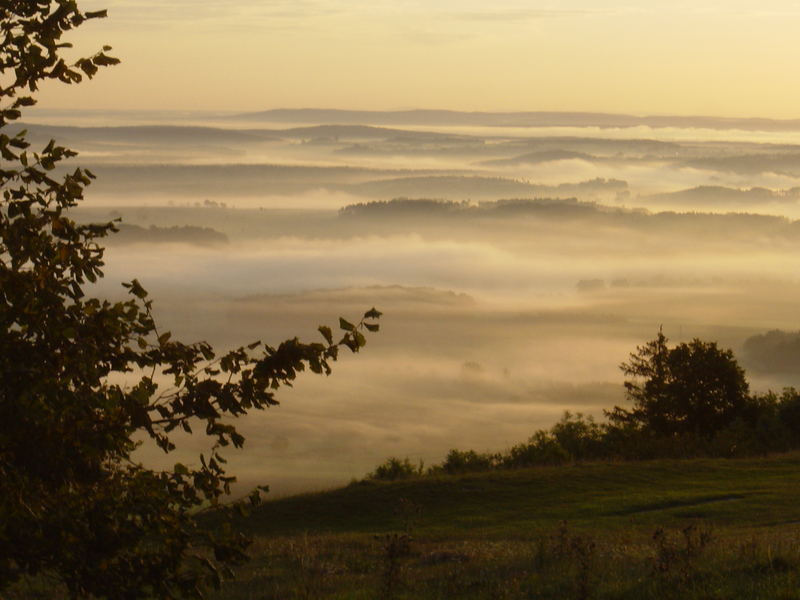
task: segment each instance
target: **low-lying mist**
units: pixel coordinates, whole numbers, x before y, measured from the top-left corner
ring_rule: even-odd
[[[233,458],[237,470],[246,483],[270,483],[277,494],[342,482],[364,474],[390,454],[429,462],[439,460],[450,447],[498,450],[528,437],[532,431],[555,421],[565,409],[602,416],[602,410],[625,401],[619,365],[636,345],[653,337],[660,326],[675,341],[698,337],[715,340],[738,351],[748,337],[770,329],[794,327],[800,287],[790,276],[797,268],[782,244],[727,249],[712,241],[670,249],[639,236],[616,244],[603,229],[597,236],[583,223],[569,238],[559,235],[504,240],[500,246],[435,229],[421,234],[326,237],[282,236],[244,239],[207,247],[173,243],[111,244],[102,294],[121,294],[111,283],[137,277],[153,293],[160,322],[182,340],[206,340],[225,348],[260,339],[273,344],[288,337],[315,338],[317,325],[357,316],[374,305],[385,313],[380,333],[371,335],[366,350],[356,357],[346,356],[327,380],[308,374],[279,396],[284,405],[265,414],[250,415],[241,425],[248,439],[246,452]],[[753,386],[778,388],[795,382],[785,375],[756,375]],[[183,446],[196,451],[198,439],[186,439]],[[327,218],[331,233],[341,218]],[[303,212],[292,213],[302,231]],[[160,460],[158,453],[146,453],[147,460]]]
[[[106,275],[95,292],[113,298],[124,297],[120,282],[137,277],[151,293],[160,327],[185,341],[207,340],[222,349],[261,340],[274,345],[287,337],[317,338],[316,326],[356,318],[374,305],[384,313],[381,329],[358,356],[344,355],[329,378],[307,374],[278,396],[282,406],[242,419],[246,450],[227,454],[244,488],[266,482],[277,495],[343,483],[362,476],[391,454],[434,463],[453,447],[501,451],[556,421],[565,410],[595,415],[625,401],[620,362],[661,328],[672,341],[715,340],[739,354],[756,391],[798,384],[800,379],[784,367],[771,367],[785,338],[760,338],[770,330],[796,331],[800,283],[799,179],[788,165],[797,147],[782,144],[781,133],[715,131],[712,139],[637,130],[635,140],[608,130],[530,130],[414,128],[321,127],[245,129],[238,127],[71,128],[51,131],[72,139],[101,177],[74,216],[83,222],[122,219],[123,232],[107,240]],[[181,439],[179,457],[144,447],[139,455],[148,463],[194,461],[205,442],[196,436]],[[36,134],[48,138],[46,124]]]

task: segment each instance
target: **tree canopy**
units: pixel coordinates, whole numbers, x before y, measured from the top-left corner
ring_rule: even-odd
[[[697,339],[669,348],[667,339],[660,330],[657,337],[636,350],[620,367],[624,374],[632,378],[625,381],[627,395],[634,405],[631,411],[617,407],[608,414],[613,422],[636,424],[657,435],[692,434],[710,437],[742,415],[747,407],[749,390],[744,371],[738,364],[731,350],[723,350],[714,342],[707,342]]]
[[[123,303],[88,296],[88,286],[103,275],[103,237],[116,232],[116,223],[78,224],[68,216],[94,177],[89,170],[64,166],[76,153],[52,141],[41,149],[32,149],[24,131],[10,132],[43,80],[54,79],[70,85],[95,76],[100,68],[118,63],[107,46],[89,57],[66,63],[63,36],[88,20],[106,17],[106,12],[82,12],[74,0],[17,0],[0,2],[0,191],[0,521],[0,591],[23,576],[43,573],[57,577],[71,597],[136,598],[201,597],[206,585],[217,586],[230,567],[243,559],[248,540],[239,535],[226,535],[197,526],[197,511],[218,505],[234,483],[219,449],[226,446],[242,447],[245,441],[231,421],[252,411],[278,404],[275,392],[305,370],[328,375],[341,347],[357,352],[365,343],[365,331],[377,331],[380,313],[373,308],[356,324],[341,318],[337,337],[330,327],[320,327],[321,342],[305,343],[293,338],[272,346],[256,342],[219,354],[207,342],[182,343],[157,327],[149,294],[137,280],[124,284],[131,296]],[[175,430],[203,432],[214,446],[193,466],[176,464],[173,469],[158,472],[138,462],[133,455],[142,438],[168,452],[176,448],[169,434]],[[115,383],[122,372],[133,385]],[[260,501],[257,491],[249,497],[252,504]]]

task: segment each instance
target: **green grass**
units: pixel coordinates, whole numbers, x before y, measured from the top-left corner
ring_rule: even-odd
[[[800,453],[758,459],[661,461],[587,464],[407,480],[393,483],[364,482],[323,493],[309,494],[267,502],[239,525],[256,539],[251,563],[239,571],[237,581],[227,584],[218,598],[227,600],[328,599],[373,599],[594,598],[800,599]]]
[[[402,526],[403,515],[397,515],[397,504],[402,497],[422,507],[422,518],[418,520],[417,532],[427,535],[455,535],[508,538],[564,520],[578,527],[607,530],[637,526],[680,526],[688,518],[703,518],[721,526],[753,528],[782,525],[800,520],[800,453],[768,458],[727,460],[709,459],[586,464],[491,472],[458,476],[428,477],[397,482],[363,482],[327,492],[297,496],[265,503],[247,520],[248,529],[255,535],[296,535],[304,532],[325,533],[372,533],[392,531]]]

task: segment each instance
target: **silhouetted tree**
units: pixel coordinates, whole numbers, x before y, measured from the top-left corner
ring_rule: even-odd
[[[691,434],[710,437],[742,415],[747,405],[749,388],[743,371],[739,366],[731,350],[720,349],[715,342],[705,342],[698,339],[669,348],[664,333],[660,331],[655,339],[637,348],[628,361],[620,366],[625,375],[634,378],[625,382],[627,396],[634,406],[630,411],[616,406],[608,415],[613,423],[639,426],[656,435]]]
[[[9,124],[20,118],[22,109],[35,103],[30,95],[44,79],[75,83],[118,61],[102,51],[68,65],[61,56],[63,34],[106,12],[81,12],[74,0],[17,0],[0,2],[0,269],[0,592],[24,575],[46,574],[58,578],[71,598],[96,597],[114,599],[201,597],[205,585],[219,586],[221,574],[243,558],[248,541],[240,535],[222,536],[197,526],[196,516],[200,508],[217,505],[233,481],[218,450],[227,445],[241,447],[245,441],[229,420],[277,404],[274,391],[306,369],[327,374],[342,345],[356,353],[366,342],[362,330],[377,331],[378,311],[370,310],[358,325],[341,319],[342,337],[336,341],[330,328],[320,327],[324,342],[307,344],[293,338],[273,347],[256,342],[218,356],[207,343],[182,344],[156,327],[147,293],[136,280],[126,284],[131,299],[116,303],[86,296],[88,284],[102,276],[103,250],[98,241],[115,230],[115,224],[79,225],[68,216],[94,175],[85,169],[56,171],[62,161],[77,154],[51,141],[43,150],[32,152],[24,132],[8,133]],[[194,468],[177,463],[172,470],[154,471],[136,461],[131,454],[141,443],[155,443],[166,453],[175,448],[169,434],[177,429],[191,433],[197,427],[211,438],[214,446]]]

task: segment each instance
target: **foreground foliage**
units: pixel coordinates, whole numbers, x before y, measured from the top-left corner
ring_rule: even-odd
[[[23,109],[36,103],[31,95],[45,79],[74,84],[119,61],[107,55],[109,48],[69,64],[61,57],[63,34],[106,12],[82,12],[73,0],[0,2],[0,73],[3,82],[0,88],[0,314],[0,592],[24,576],[43,574],[57,578],[70,597],[141,598],[200,597],[205,586],[218,586],[229,566],[241,562],[249,541],[245,535],[224,535],[196,527],[197,510],[218,504],[235,479],[227,473],[220,448],[245,444],[230,419],[277,404],[274,392],[305,370],[327,375],[343,346],[356,353],[365,343],[364,330],[376,331],[379,313],[373,309],[357,325],[341,319],[341,337],[321,326],[322,343],[302,343],[295,337],[274,347],[256,342],[219,355],[206,343],[183,344],[157,328],[147,293],[137,280],[126,284],[131,299],[114,303],[87,295],[102,273],[104,251],[98,241],[117,230],[115,224],[79,225],[68,216],[94,175],[86,169],[67,170],[62,163],[77,153],[51,142],[42,150],[32,151],[23,131],[9,131]],[[167,471],[154,471],[134,460],[133,453],[144,438],[168,453],[175,448],[169,434],[177,429],[190,433],[197,428],[210,438],[211,450],[192,467],[179,464]],[[252,505],[260,501],[257,491],[250,498]]]

